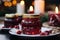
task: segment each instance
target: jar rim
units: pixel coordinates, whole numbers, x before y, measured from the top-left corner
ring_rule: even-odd
[[[22,16],[24,14],[17,13],[14,15],[18,16]]]
[[[37,14],[25,14],[24,13],[23,18],[38,18],[41,17]]]
[[[5,17],[10,17],[10,18],[15,16],[13,15],[15,14],[5,14]]]
[[[38,14],[22,14],[25,15],[40,15]]]

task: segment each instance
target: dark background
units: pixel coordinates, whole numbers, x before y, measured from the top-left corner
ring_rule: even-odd
[[[16,6],[6,7],[3,5],[5,3],[1,0],[0,1],[0,16],[2,16],[6,14],[7,13],[16,13]],[[46,12],[51,10],[54,11],[54,9],[57,5],[60,9],[60,0],[44,0],[45,2],[45,10]],[[25,2],[25,11],[27,14],[27,9],[28,9],[31,4],[32,6],[32,2],[34,2],[34,0],[24,0]],[[21,0],[17,0],[18,4]],[[34,5],[33,4],[33,6],[34,6]]]

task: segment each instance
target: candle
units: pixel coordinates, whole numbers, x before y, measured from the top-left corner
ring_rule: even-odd
[[[17,0],[13,0],[12,3],[14,6],[17,4]]]
[[[23,4],[25,4],[23,0],[21,2],[17,4],[17,13],[22,14],[23,14],[25,9],[25,5]]]
[[[35,6],[35,14],[45,13],[44,12],[44,6],[45,8],[44,4],[45,6],[44,0],[35,0],[35,4],[34,2]]]
[[[56,7],[55,10],[56,13],[58,13],[58,7]]]
[[[60,14],[57,6],[55,9],[55,12],[48,12],[50,13],[49,16],[49,24],[55,26],[60,26]]]
[[[34,12],[33,6],[30,6],[28,12],[28,13],[33,14]]]

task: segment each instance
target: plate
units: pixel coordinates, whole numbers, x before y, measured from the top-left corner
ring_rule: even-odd
[[[13,28],[6,28],[4,27],[4,23],[3,23],[1,24],[0,25],[0,30],[2,29],[5,30],[9,30]],[[19,29],[20,27],[21,28],[21,24],[19,24]],[[20,30],[21,30],[21,29],[20,29]]]
[[[22,34],[17,34],[16,31],[19,30],[14,28],[10,30],[9,33],[13,35],[20,36],[32,37],[39,37],[40,35],[39,34],[35,35],[28,35],[21,33]]]
[[[0,24],[0,31],[4,25],[5,24]]]
[[[47,23],[49,22],[44,22],[42,25],[45,27],[56,28],[60,28],[60,27],[55,26],[51,26]]]
[[[51,27],[53,26],[49,26],[48,22],[44,22],[43,25],[43,26],[47,27]]]
[[[4,30],[10,30],[12,28],[1,28]]]
[[[55,32],[57,33],[50,34],[46,36],[42,36],[39,34],[35,35],[31,35],[23,34],[24,33],[19,34],[15,33],[18,32],[16,31],[20,29],[16,29],[14,28],[12,29],[8,32],[12,35],[20,36],[27,37],[45,37],[54,36],[60,34],[60,32]]]
[[[4,26],[4,24],[0,24],[0,31],[2,29],[6,30],[10,30],[12,28],[3,28]]]

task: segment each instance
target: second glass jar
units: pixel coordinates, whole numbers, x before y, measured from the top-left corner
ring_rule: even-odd
[[[33,35],[41,33],[40,32],[40,30],[42,26],[42,24],[40,20],[40,16],[35,14],[24,14],[23,17],[22,21],[21,25],[22,23],[22,28],[23,34]]]

